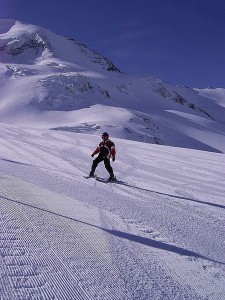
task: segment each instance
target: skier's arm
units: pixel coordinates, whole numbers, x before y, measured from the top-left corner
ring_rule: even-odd
[[[99,153],[100,149],[99,145],[92,154],[91,157],[92,155],[92,157],[98,153]]]
[[[111,154],[115,161],[115,159],[116,152],[115,145],[112,141],[111,148]]]

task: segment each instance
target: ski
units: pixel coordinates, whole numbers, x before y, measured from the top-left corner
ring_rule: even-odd
[[[124,182],[116,179],[112,180],[105,178],[100,177],[96,177],[95,179],[100,182],[107,183],[111,183],[124,184]]]
[[[92,176],[86,175],[87,176],[82,176],[87,179],[88,179],[92,178],[100,182],[105,183],[115,183],[124,185],[128,185],[124,182],[116,179],[112,180],[111,180],[107,178],[105,178],[99,177],[95,175],[96,176]]]
[[[92,176],[86,175],[87,176],[82,176],[87,179],[92,178],[96,178],[96,176]]]

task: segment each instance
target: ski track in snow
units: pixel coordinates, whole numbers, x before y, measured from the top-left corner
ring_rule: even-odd
[[[95,136],[45,130],[35,130],[3,124],[0,136],[1,147],[0,154],[0,187],[1,214],[0,257],[1,265],[0,290],[1,300],[34,299],[143,299],[211,300],[225,299],[225,225],[225,204],[224,200],[225,186],[224,155],[199,151],[137,143],[124,140],[115,140],[117,148],[117,158],[113,165],[116,175],[125,184],[109,183],[101,183],[92,178],[88,179],[83,178],[89,171],[92,161],[90,155],[99,141]],[[99,176],[107,177],[103,165],[99,165],[97,171]]]

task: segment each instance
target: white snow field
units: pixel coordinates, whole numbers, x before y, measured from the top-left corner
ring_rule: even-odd
[[[99,141],[99,136],[86,134],[1,124],[0,137],[1,146],[0,151],[0,264],[0,300],[37,299],[102,299],[201,300],[220,300],[225,299],[225,154],[150,144],[113,138],[117,149],[116,161],[112,165],[117,177],[122,183],[102,183],[93,178],[87,179],[83,177],[89,172],[92,161],[90,155]],[[108,176],[101,163],[95,173],[104,178]]]

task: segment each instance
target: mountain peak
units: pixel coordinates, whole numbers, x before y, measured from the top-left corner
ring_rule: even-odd
[[[120,70],[109,60],[97,53],[89,49],[83,44],[76,41],[75,39],[62,36],[48,29],[39,26],[28,24],[13,20],[0,20],[1,33],[0,38],[0,57],[2,62],[12,63],[35,64],[39,63],[44,64],[48,64],[58,59],[77,65],[82,64],[83,67],[90,67],[91,64],[102,70],[120,72]]]

